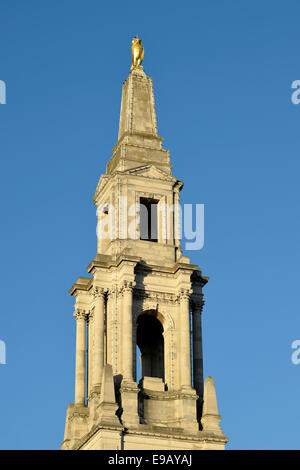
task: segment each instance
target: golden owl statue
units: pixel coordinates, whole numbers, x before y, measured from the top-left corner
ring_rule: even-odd
[[[132,41],[132,48],[131,46],[132,54],[132,63],[131,70],[136,67],[140,67],[142,68],[141,64],[143,60],[144,56],[144,49],[142,45],[142,40],[137,37],[134,37]]]

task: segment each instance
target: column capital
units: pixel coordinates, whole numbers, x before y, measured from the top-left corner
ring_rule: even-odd
[[[95,311],[91,310],[88,315],[87,321],[90,322],[92,322],[94,318],[94,312]]]
[[[92,291],[92,296],[93,294],[94,299],[99,298],[104,298],[105,294],[107,290],[101,287],[95,286]]]
[[[113,285],[108,289],[107,290],[107,295],[110,296],[116,293],[118,293],[118,287],[117,285]]]
[[[79,320],[86,320],[88,317],[89,312],[86,311],[82,309],[77,308],[74,313],[73,316],[75,317],[76,321]]]
[[[191,299],[191,304],[192,312],[194,315],[197,314],[202,314],[203,307],[205,303],[205,302],[203,299],[203,294],[202,296],[198,296],[200,297],[196,299]]]
[[[121,288],[124,294],[125,293],[130,293],[132,292],[134,287],[134,283],[130,281],[124,280],[126,281],[123,281]]]
[[[179,300],[189,300],[190,298],[191,293],[192,295],[192,290],[190,289],[185,288],[181,288],[177,296]]]

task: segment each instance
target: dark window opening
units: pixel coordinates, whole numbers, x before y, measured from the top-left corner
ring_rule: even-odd
[[[141,369],[140,374],[142,378],[146,376],[149,377],[156,377],[161,378],[164,382],[164,345],[163,328],[159,320],[153,315],[147,314],[143,314],[138,317],[137,324],[137,345],[140,351],[140,365]]]
[[[158,218],[157,209],[158,201],[153,199],[145,198],[140,198],[140,239],[154,242],[158,242]]]

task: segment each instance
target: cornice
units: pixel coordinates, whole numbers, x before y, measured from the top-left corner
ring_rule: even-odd
[[[90,263],[86,269],[90,274],[94,274],[95,268],[101,268],[107,271],[113,268],[117,268],[123,263],[132,263],[135,267],[137,273],[143,273],[158,276],[172,277],[181,271],[187,271],[191,273],[192,277],[192,284],[198,284],[202,287],[208,282],[209,278],[208,276],[203,276],[200,268],[196,265],[178,262],[173,264],[173,266],[169,266],[146,264],[141,264],[141,258],[122,253],[116,258],[109,255],[97,254],[93,260]],[[91,290],[93,283],[93,278],[85,277],[79,277],[68,292],[73,296],[80,292],[87,293]]]
[[[93,278],[83,277],[79,277],[77,280],[69,290],[70,295],[72,295],[72,296],[77,293],[75,292],[78,291],[87,292],[92,284]]]
[[[162,428],[162,430],[158,430],[158,427],[149,425],[140,425],[140,427],[136,429],[130,429],[126,430],[126,434],[144,436],[148,436],[164,438],[171,439],[178,439],[183,441],[204,442],[216,442],[225,443],[229,440],[226,436],[222,435],[218,435],[213,433],[209,433],[202,431],[198,431],[197,434],[187,434],[187,430],[183,433],[183,428],[172,428],[172,434],[167,427],[164,433]],[[145,430],[141,429],[141,426],[149,426],[149,430]]]
[[[179,391],[155,391],[148,389],[142,388],[142,394],[146,396],[148,398],[154,399],[160,401],[164,401],[182,399],[187,399],[195,401],[199,398],[197,394],[183,393],[185,392]]]
[[[99,431],[103,430],[122,431],[128,435],[132,435],[152,437],[156,437],[166,439],[173,439],[192,442],[196,443],[203,442],[226,444],[229,440],[226,436],[204,431],[199,431],[195,434],[188,434],[185,430],[184,434],[182,428],[172,428],[172,432],[170,432],[170,428],[160,429],[156,426],[147,425],[143,424],[133,429],[125,429],[120,423],[120,426],[96,425],[83,437],[77,441],[73,447],[73,450],[79,449],[93,437]]]
[[[124,255],[120,254],[115,260],[112,256],[97,254],[93,260],[91,262],[86,269],[90,273],[91,273],[93,269],[98,267],[102,268],[106,268],[117,267],[124,262],[129,262],[135,264],[135,265],[140,262],[141,258],[129,255]]]
[[[107,430],[117,431],[119,432],[123,430],[124,429],[122,425],[120,423],[120,426],[100,425],[95,425],[85,436],[78,440],[74,446],[73,445],[73,450],[79,449],[100,430],[102,429]]]

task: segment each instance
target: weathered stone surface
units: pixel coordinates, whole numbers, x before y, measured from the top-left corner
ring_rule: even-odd
[[[142,384],[142,388],[148,390],[153,391],[157,391],[164,392],[165,390],[165,386],[163,381],[161,378],[153,377],[149,377],[145,376],[147,377],[143,377]]]
[[[169,152],[162,148],[162,139],[158,137],[152,80],[140,68],[133,68],[123,87],[118,141],[108,164],[106,174],[101,176],[94,197],[98,212],[99,225],[97,254],[87,268],[90,277],[80,277],[70,290],[75,299],[75,315],[77,322],[76,363],[76,385],[75,404],[70,404],[67,411],[65,434],[62,449],[223,449],[227,440],[221,430],[213,379],[207,377],[203,391],[201,312],[204,303],[202,289],[208,280],[197,266],[191,264],[188,257],[182,256],[178,231],[178,214],[174,211],[166,212],[164,208],[178,203],[183,183],[172,175]],[[134,220],[135,238],[130,237],[126,227],[127,208],[122,205],[120,197],[126,198],[127,206],[140,204],[141,198],[156,201],[158,209],[157,222],[157,241],[140,240],[141,224]],[[116,209],[115,236],[103,238],[104,222],[109,215],[111,205]],[[141,352],[142,379],[137,386],[137,344]],[[193,381],[191,359],[190,314],[191,310],[193,319]],[[85,361],[86,325],[88,342],[87,361]],[[84,384],[88,377],[87,390]]]
[[[214,380],[212,377],[206,377],[204,385],[204,395],[203,408],[201,422],[203,429],[203,431],[208,432],[216,433],[222,435],[222,431],[220,427],[219,422],[221,421],[221,417],[218,412],[217,401]]]

